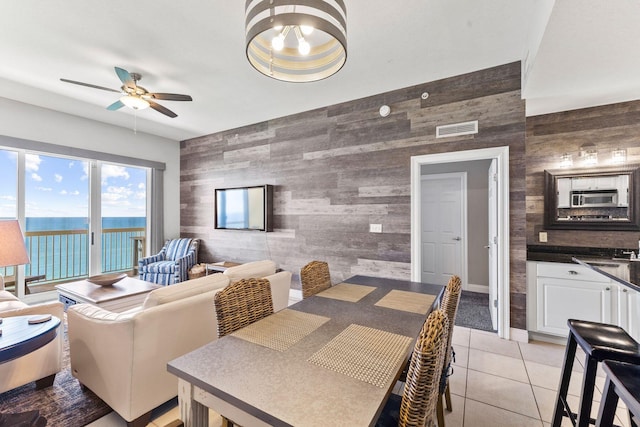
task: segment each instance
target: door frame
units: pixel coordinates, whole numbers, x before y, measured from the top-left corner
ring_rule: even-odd
[[[498,255],[497,259],[498,269],[498,336],[508,340],[510,336],[510,288],[509,281],[510,273],[509,248],[509,146],[431,154],[411,157],[411,280],[420,282],[421,272],[421,241],[420,230],[421,208],[420,192],[421,180],[421,169],[422,165],[449,163],[478,160],[487,160],[496,159],[498,172]]]
[[[467,255],[468,251],[467,208],[467,171],[461,172],[450,172],[422,175],[420,176],[421,182],[420,192],[422,189],[422,185],[431,180],[446,178],[457,178],[460,184],[461,211],[460,226],[460,232],[462,240],[460,249],[461,253],[461,262],[462,270],[460,274],[463,289],[468,288],[468,268]],[[422,241],[421,226],[419,230],[420,236],[420,244]],[[422,267],[420,270],[420,279],[422,276]]]

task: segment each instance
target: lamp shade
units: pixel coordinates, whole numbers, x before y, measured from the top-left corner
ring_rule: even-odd
[[[0,220],[0,267],[28,264],[30,261],[25,244],[24,237],[19,224],[18,220]]]
[[[245,0],[246,54],[251,65],[263,74],[278,80],[293,82],[310,82],[327,78],[341,69],[347,59],[346,22],[346,8],[343,0]]]

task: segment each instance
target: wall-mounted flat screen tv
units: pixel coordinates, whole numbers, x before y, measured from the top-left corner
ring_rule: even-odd
[[[273,185],[263,185],[261,186],[244,187],[220,189],[215,189],[215,229],[221,229],[247,230],[266,231],[272,231],[272,221]]]

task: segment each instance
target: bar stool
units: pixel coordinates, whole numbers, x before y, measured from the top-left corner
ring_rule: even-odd
[[[569,319],[567,323],[569,327],[569,334],[561,378],[553,416],[552,427],[560,427],[564,416],[568,416],[574,426],[585,427],[595,422],[590,416],[598,362],[610,360],[635,364],[640,364],[640,346],[625,330],[618,326],[579,320]],[[577,345],[579,345],[586,355],[578,415],[571,412],[566,399]]]
[[[640,420],[640,377],[640,365],[633,365],[617,362],[609,361],[605,361],[602,366],[607,375],[603,397],[599,409],[598,418],[596,424],[597,427],[607,427],[612,426],[613,421],[616,411],[618,399],[622,399],[629,411],[630,422],[632,427],[638,427],[637,420]]]

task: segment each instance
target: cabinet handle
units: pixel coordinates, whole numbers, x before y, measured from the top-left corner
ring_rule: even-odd
[[[627,291],[626,287],[624,290],[623,288],[623,292],[626,293]]]
[[[604,289],[608,291],[610,290],[610,287],[608,287],[606,288]]]
[[[567,272],[571,275],[578,275],[578,272],[574,270],[570,270]]]

